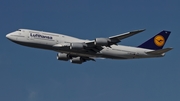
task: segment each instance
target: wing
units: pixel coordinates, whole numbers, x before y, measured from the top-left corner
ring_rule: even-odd
[[[129,32],[124,33],[119,35],[109,37],[109,39],[114,40],[114,39],[117,40],[121,40],[129,37],[144,31],[146,30],[144,29],[140,30],[137,30]]]
[[[128,32],[121,34],[109,37],[110,38],[96,38],[95,40],[88,42],[86,42],[87,46],[92,47],[94,47],[94,45],[97,46],[109,46],[113,44],[116,44],[121,41],[121,40],[129,37],[144,31],[146,30],[144,29],[140,30],[137,30],[129,32]]]
[[[116,44],[121,41],[121,40],[129,37],[139,33],[145,30],[146,29],[141,29],[143,30],[137,30],[129,32],[124,33],[119,35],[112,36],[107,38],[96,38],[95,40],[82,42],[81,43],[79,42],[75,42],[71,43],[71,42],[66,43],[62,43],[54,45],[53,47],[60,48],[68,48],[78,50],[82,50],[90,52],[98,52],[104,48],[101,46],[109,46],[115,44]]]

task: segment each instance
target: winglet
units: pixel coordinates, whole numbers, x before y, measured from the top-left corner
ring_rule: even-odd
[[[147,54],[156,55],[160,55],[165,53],[173,49],[174,48],[164,48],[166,49],[161,49],[153,51],[147,52],[146,51]]]

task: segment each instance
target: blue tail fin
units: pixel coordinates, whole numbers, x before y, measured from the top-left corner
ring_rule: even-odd
[[[139,46],[138,47],[142,48],[151,49],[155,50],[162,49],[166,42],[171,32],[169,31],[162,31],[150,39]]]

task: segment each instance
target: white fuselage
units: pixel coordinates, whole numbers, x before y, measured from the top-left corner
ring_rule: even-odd
[[[126,46],[120,45],[111,45],[110,47],[104,46],[102,46],[102,49],[98,52],[94,52],[83,50],[85,49],[79,50],[67,48],[69,44],[74,43],[84,43],[89,41],[91,40],[84,40],[72,37],[66,35],[53,33],[40,31],[30,30],[24,29],[20,29],[20,30],[7,34],[6,37],[12,41],[19,44],[31,47],[39,48],[44,49],[53,50],[59,52],[68,54],[81,56],[86,57],[99,57],[103,58],[122,59],[128,59],[141,58],[160,57],[165,55],[154,55],[146,54],[146,52],[149,52],[154,50],[135,47]],[[54,47],[57,45],[62,45],[63,47],[61,48]],[[68,45],[65,47],[64,46]]]

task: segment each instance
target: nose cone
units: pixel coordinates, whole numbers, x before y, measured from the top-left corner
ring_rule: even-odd
[[[8,33],[6,36],[6,38],[10,40],[11,41],[16,41],[18,39],[18,35],[19,35],[17,31],[13,31],[15,32]]]
[[[7,33],[6,38],[10,39],[10,34],[8,34]]]
[[[7,33],[6,38],[10,40],[14,40],[16,38],[12,35],[14,35],[14,32],[8,34]]]

